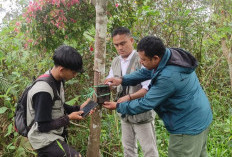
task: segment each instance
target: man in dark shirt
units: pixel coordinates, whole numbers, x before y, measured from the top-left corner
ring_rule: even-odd
[[[88,103],[89,99],[86,102],[79,106],[70,106],[64,103],[64,82],[73,78],[77,75],[77,72],[82,72],[82,58],[80,54],[72,47],[63,45],[56,49],[53,58],[54,63],[54,67],[50,71],[46,72],[52,79],[55,85],[57,90],[57,94],[53,93],[52,87],[48,85],[48,83],[41,81],[37,82],[30,90],[28,93],[27,108],[27,126],[34,121],[34,123],[31,128],[28,134],[28,138],[33,148],[38,152],[38,156],[49,157],[77,156],[81,156],[78,152],[71,147],[65,142],[67,135],[65,129],[69,123],[70,120],[81,120],[84,118],[80,115],[84,112],[80,110]],[[56,95],[59,97],[55,99],[54,98]],[[62,146],[63,148],[59,147]]]

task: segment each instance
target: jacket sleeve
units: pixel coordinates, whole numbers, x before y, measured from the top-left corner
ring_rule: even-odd
[[[151,75],[153,71],[154,70],[149,70],[145,68],[143,68],[139,70],[127,75],[124,75],[122,79],[122,86],[134,86],[144,81],[151,79]]]
[[[69,114],[73,112],[78,111],[80,110],[80,106],[77,105],[71,106],[64,103],[64,109],[67,115],[68,114]]]
[[[155,109],[156,107],[160,105],[164,105],[164,103],[175,91],[175,87],[171,80],[167,78],[161,78],[157,79],[143,98],[136,99],[131,101],[124,102],[119,104],[117,108],[117,112],[121,113],[123,117],[126,114],[133,115],[145,112],[149,110]]]

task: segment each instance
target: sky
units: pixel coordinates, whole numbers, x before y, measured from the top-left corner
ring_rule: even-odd
[[[0,25],[2,24],[2,20],[6,14],[7,12],[11,12],[15,10],[17,10],[17,6],[15,0],[0,0]]]

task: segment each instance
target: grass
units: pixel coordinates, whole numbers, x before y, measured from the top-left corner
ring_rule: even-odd
[[[225,88],[222,90],[212,90],[208,92],[208,96],[210,100],[213,112],[213,121],[210,127],[210,130],[208,138],[208,153],[209,157],[232,157],[232,109],[231,107],[232,101],[230,93],[230,89]],[[102,112],[101,134],[100,141],[101,139],[100,151],[103,157],[123,157],[123,150],[121,142],[121,131],[120,120],[115,111],[109,111],[104,109]],[[26,140],[20,137],[12,130],[7,129],[12,125],[12,113],[8,111],[0,116],[2,124],[0,127],[0,135],[4,138],[1,138],[0,143],[0,156],[6,157],[14,155],[15,156],[27,156],[32,157],[36,156],[36,154],[29,145],[25,146]],[[76,121],[74,122],[80,124],[80,127],[70,124],[69,130],[69,137],[68,141],[76,150],[80,151],[83,156],[86,156],[88,142],[89,130],[89,123],[90,119],[89,116],[86,120],[79,122]],[[155,121],[156,133],[158,150],[161,157],[167,157],[168,151],[168,144],[169,134],[165,128],[163,123],[161,119],[156,115]],[[139,146],[139,156],[143,157],[141,148]],[[0,105],[3,106],[3,101]]]

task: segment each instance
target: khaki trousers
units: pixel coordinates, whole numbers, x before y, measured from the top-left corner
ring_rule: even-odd
[[[155,134],[154,121],[142,124],[134,124],[121,120],[122,136],[122,142],[124,150],[124,157],[138,157],[138,155],[137,140],[138,140],[141,146],[143,151],[144,157],[159,157],[156,142],[156,136]]]
[[[208,157],[207,152],[207,140],[209,129],[208,127],[207,129],[200,133],[201,134],[193,135],[175,134],[170,134],[169,144],[168,153],[168,157]]]

